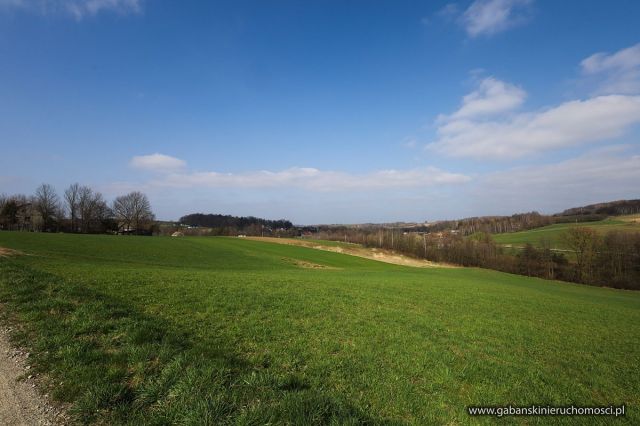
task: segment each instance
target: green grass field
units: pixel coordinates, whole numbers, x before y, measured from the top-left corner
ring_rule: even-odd
[[[521,247],[530,242],[535,246],[541,246],[545,239],[551,243],[552,248],[563,249],[568,249],[563,239],[564,233],[571,227],[591,227],[602,235],[609,231],[636,232],[640,232],[640,223],[627,221],[622,218],[610,218],[605,220],[593,222],[569,223],[560,223],[525,231],[498,234],[492,235],[496,243]]]
[[[319,250],[233,238],[177,238],[94,236],[0,232],[0,246],[21,250],[24,255],[0,259],[0,296],[6,320],[22,325],[15,342],[30,348],[33,370],[45,375],[51,396],[68,403],[80,423],[125,424],[489,424],[496,418],[470,418],[464,410],[469,405],[581,404],[592,405],[627,404],[628,415],[620,422],[640,425],[640,293],[548,281],[471,268],[407,268]],[[575,424],[575,418],[515,417],[501,420],[508,424]],[[331,267],[324,269],[301,268],[302,261]],[[609,418],[582,419],[591,423],[608,424]]]

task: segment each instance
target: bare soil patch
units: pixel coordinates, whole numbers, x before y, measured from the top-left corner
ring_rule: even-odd
[[[38,377],[34,374],[30,374],[29,353],[23,350],[13,347],[9,341],[10,327],[0,326],[0,425],[26,426],[39,425],[63,425],[68,424],[68,416],[59,408],[48,402],[46,395],[42,395],[38,392],[37,385]]]
[[[357,244],[352,244],[341,246],[333,246],[318,244],[313,241],[291,238],[257,237],[247,237],[247,239],[299,246],[321,250],[351,255],[392,264],[414,267],[426,268],[433,267],[441,267],[452,268],[457,267],[452,265],[433,262],[425,260],[413,258],[390,250],[373,248],[367,248]]]
[[[23,254],[22,252],[15,250],[2,247],[0,247],[0,257],[5,257],[21,255]]]
[[[618,217],[617,219],[634,224],[640,224],[640,214],[635,214],[637,215],[630,215]]]
[[[331,269],[336,270],[340,268],[338,268],[306,261],[301,260],[297,259],[288,258],[284,258],[282,259],[297,266],[302,268],[309,269]]]

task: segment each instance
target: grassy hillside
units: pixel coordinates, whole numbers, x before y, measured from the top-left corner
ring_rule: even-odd
[[[510,233],[497,234],[493,235],[495,241],[501,244],[507,244],[515,246],[524,246],[527,242],[539,247],[545,239],[551,242],[553,248],[567,249],[566,245],[563,239],[563,235],[567,229],[577,226],[580,227],[590,227],[602,234],[614,230],[626,232],[640,232],[640,222],[636,220],[636,216],[624,216],[593,222],[569,223],[555,224],[530,230]]]
[[[496,419],[467,417],[465,406],[543,403],[595,405],[628,404],[628,423],[640,423],[640,295],[636,293],[539,280],[478,269],[426,269],[402,267],[324,251],[231,238],[169,238],[94,236],[0,232],[0,246],[21,250],[25,255],[0,259],[0,299],[9,318],[23,325],[16,341],[31,348],[34,371],[48,374],[53,396],[72,403],[73,412],[81,422],[145,424],[316,424],[452,424],[489,423]],[[518,423],[539,424],[550,418],[511,418]],[[570,423],[569,419],[553,419],[555,423]]]

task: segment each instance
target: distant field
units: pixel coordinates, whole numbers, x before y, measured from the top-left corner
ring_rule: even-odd
[[[311,239],[293,238],[250,237],[247,239],[281,244],[285,244],[330,251],[387,263],[405,266],[422,267],[453,267],[453,265],[432,262],[424,259],[419,259],[401,254],[387,249],[374,248],[364,247],[359,244],[331,241]]]
[[[70,404],[78,421],[117,424],[490,424],[496,419],[468,417],[464,408],[469,405],[579,404],[592,405],[627,404],[626,424],[640,423],[640,293],[548,281],[471,268],[408,268],[326,251],[234,238],[181,238],[94,236],[0,232],[0,246],[21,251],[23,255],[0,258],[0,299],[5,318],[23,325],[15,341],[30,348],[34,372],[48,375],[49,393]],[[547,424],[550,417],[502,419],[518,424]],[[574,419],[553,418],[553,424],[574,424]]]
[[[296,239],[318,245],[326,246],[331,247],[350,247],[358,244],[340,241],[321,240],[317,239],[305,238],[296,238]]]
[[[530,243],[536,246],[540,246],[543,240],[548,239],[554,248],[566,249],[567,247],[563,239],[563,235],[570,227],[590,227],[602,234],[615,230],[626,232],[640,232],[640,222],[637,215],[611,218],[605,220],[593,222],[569,223],[556,224],[530,230],[518,232],[498,234],[493,235],[494,240],[498,243],[516,246],[523,246],[528,243]]]

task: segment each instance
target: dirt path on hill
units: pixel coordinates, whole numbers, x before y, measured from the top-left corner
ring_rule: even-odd
[[[45,396],[41,395],[36,388],[37,378],[35,374],[30,374],[29,353],[14,347],[10,342],[9,338],[12,328],[0,323],[0,425],[23,426],[48,425],[59,425],[67,423],[67,417],[61,410],[48,403]],[[18,251],[0,247],[0,258],[5,257],[20,255]],[[0,314],[5,308],[0,304]]]
[[[17,255],[23,254],[21,252],[14,250],[2,247],[0,247],[0,257],[7,257]]]
[[[426,260],[418,259],[403,255],[389,250],[373,248],[367,248],[357,244],[348,244],[336,246],[323,245],[313,241],[309,241],[301,239],[289,238],[261,237],[246,237],[246,239],[298,246],[339,253],[365,258],[398,265],[425,268],[433,267],[446,268],[453,268],[457,266],[446,264],[433,262]]]
[[[11,329],[5,326],[0,326],[0,424],[16,426],[55,425],[63,425],[68,423],[67,416],[58,408],[50,404],[45,397],[39,393],[36,388],[37,376],[29,374],[29,354],[12,346],[9,340]]]

